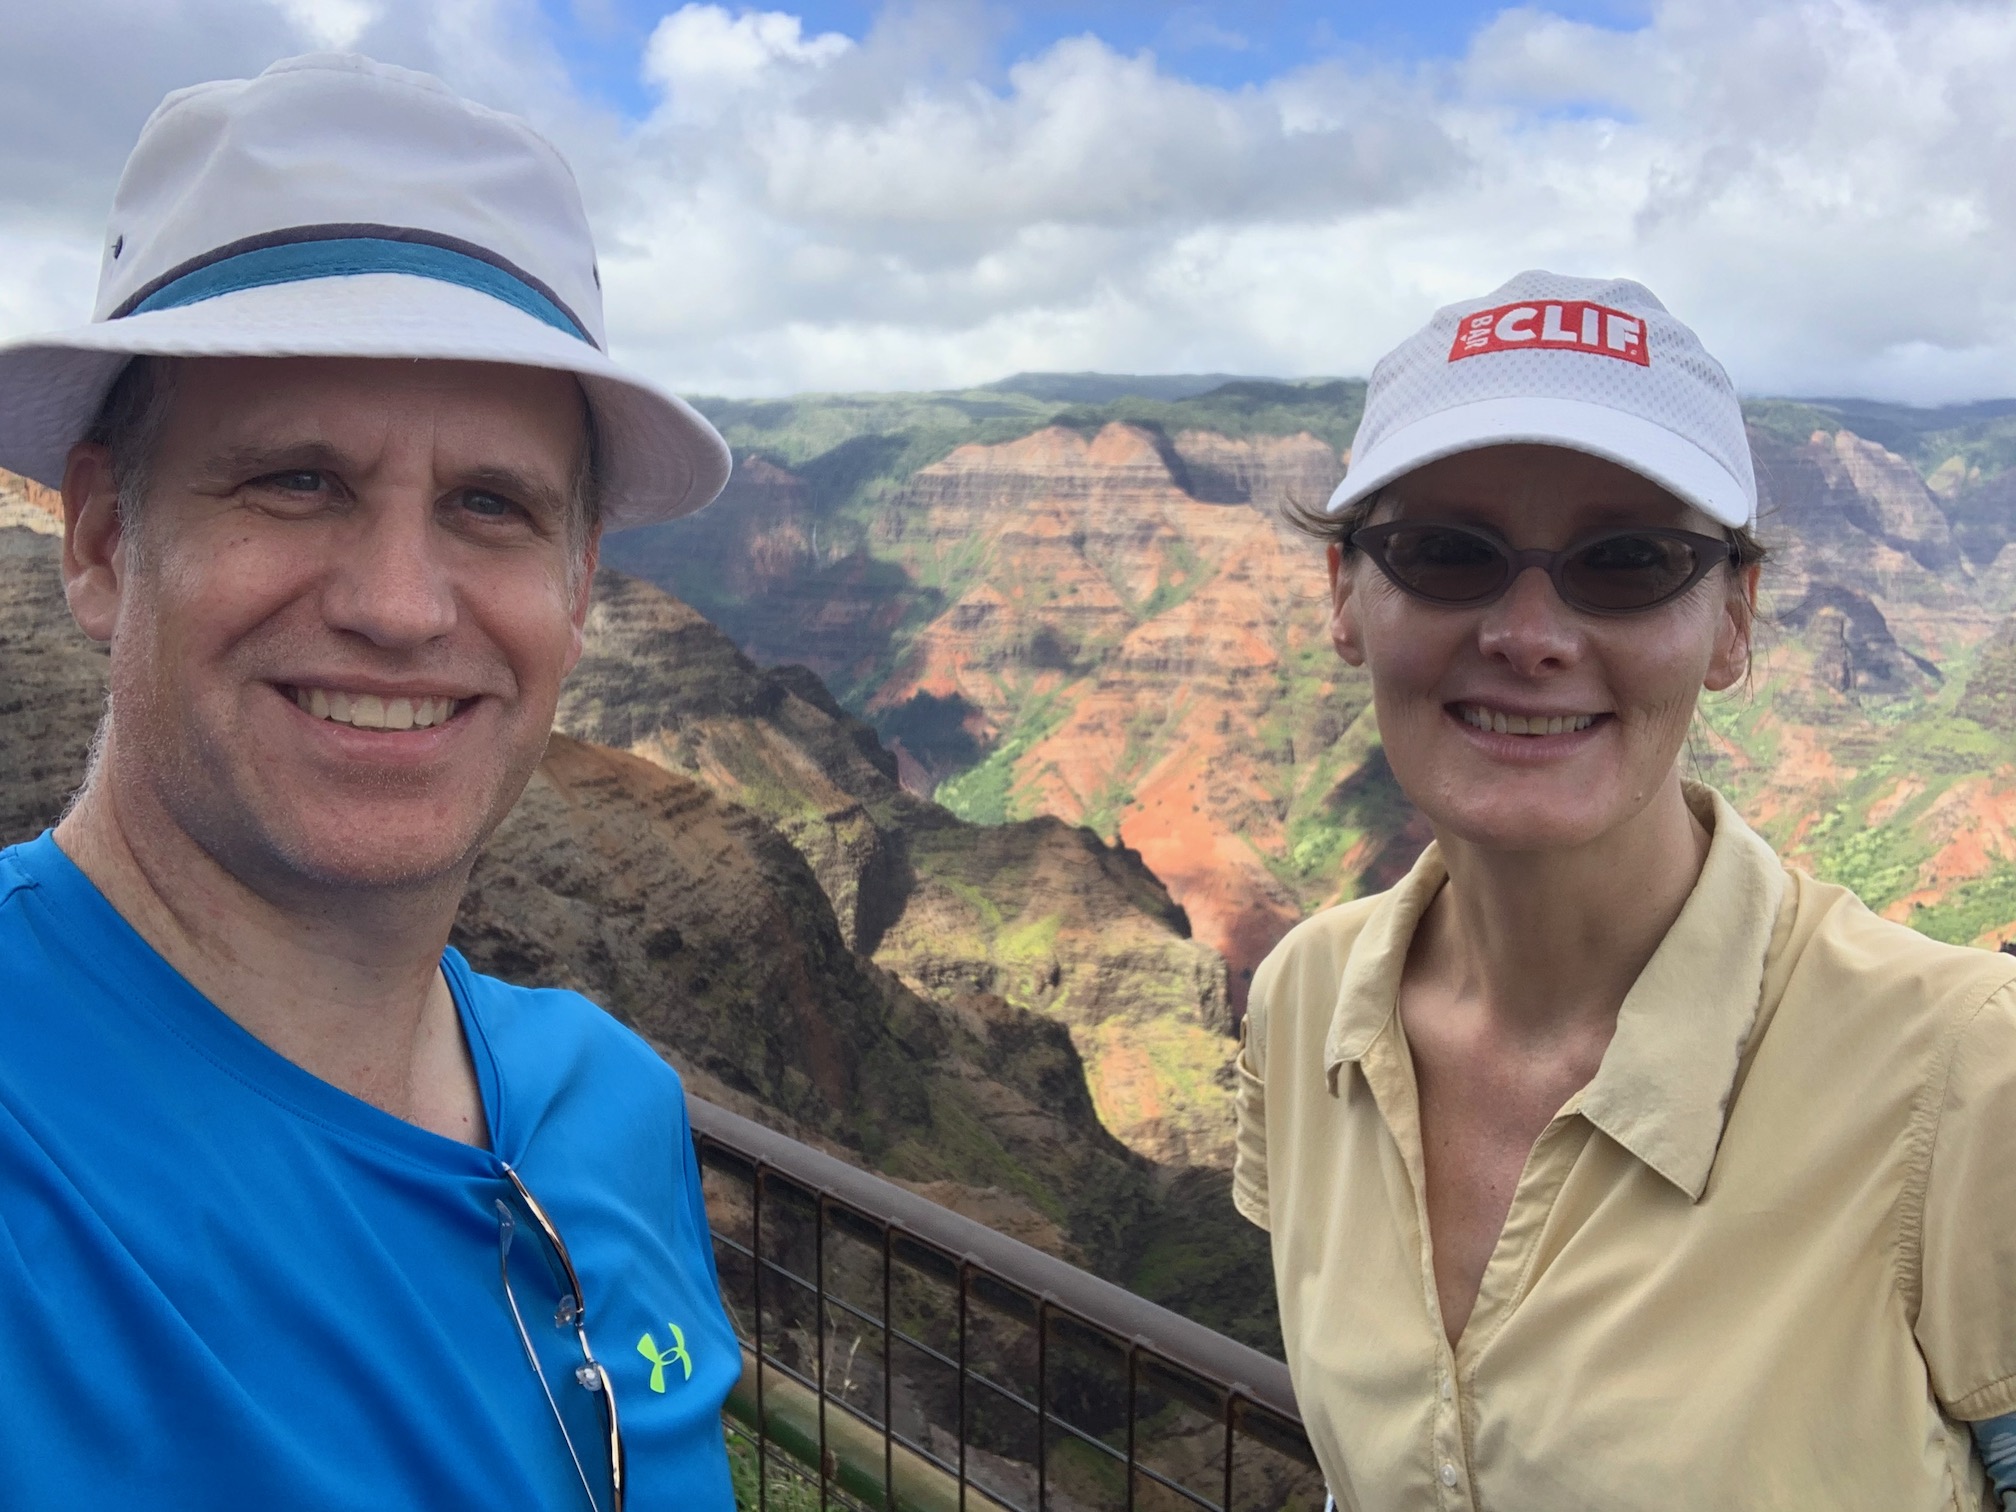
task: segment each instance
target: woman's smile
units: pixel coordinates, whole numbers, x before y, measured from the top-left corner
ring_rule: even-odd
[[[1526,737],[1554,736],[1577,733],[1587,729],[1603,716],[1599,713],[1545,713],[1512,711],[1480,703],[1460,703],[1446,706],[1463,722],[1477,730]]]

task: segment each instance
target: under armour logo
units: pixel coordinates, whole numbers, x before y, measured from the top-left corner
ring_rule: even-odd
[[[661,1353],[652,1334],[648,1331],[638,1340],[637,1351],[653,1364],[649,1384],[651,1390],[661,1394],[665,1391],[664,1374],[666,1365],[675,1361],[682,1367],[684,1379],[690,1380],[693,1370],[693,1363],[686,1346],[682,1329],[675,1323],[668,1322],[672,1340],[671,1349]]]

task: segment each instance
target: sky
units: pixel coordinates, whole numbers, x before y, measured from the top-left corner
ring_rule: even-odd
[[[1227,372],[1284,377],[1359,375],[1446,302],[1483,295],[1524,268],[1640,279],[1697,331],[1746,392],[1941,402],[2016,395],[2016,5],[2007,0],[1563,0],[1510,7],[1478,0],[1249,0],[1157,5],[1146,0],[808,0],[764,6],[619,0],[0,0],[0,340],[73,323],[89,311],[110,195],[133,138],[163,92],[319,48],[350,48],[438,74],[458,90],[530,118],[572,161],[598,238],[614,354],[687,394],[723,395],[969,386],[1020,371]]]

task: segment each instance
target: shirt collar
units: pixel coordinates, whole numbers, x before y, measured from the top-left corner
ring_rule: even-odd
[[[1707,860],[1680,914],[1628,994],[1598,1072],[1570,1106],[1668,1181],[1698,1202],[1718,1148],[1738,1065],[1758,1010],[1765,962],[1786,886],[1784,869],[1773,851],[1712,788],[1688,783],[1686,800],[1712,834]],[[1432,843],[1405,878],[1374,908],[1348,958],[1325,1046],[1326,1072],[1334,1095],[1341,1065],[1360,1059],[1395,1017],[1399,982],[1417,924],[1448,875]]]

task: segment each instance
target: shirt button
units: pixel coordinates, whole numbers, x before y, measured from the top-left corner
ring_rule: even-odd
[[[1452,1386],[1448,1377],[1444,1376],[1440,1383],[1440,1394],[1443,1400],[1450,1400],[1452,1395]]]
[[[1452,1488],[1456,1486],[1458,1479],[1457,1471],[1453,1463],[1445,1461],[1441,1467],[1440,1474],[1441,1481],[1445,1487]]]

